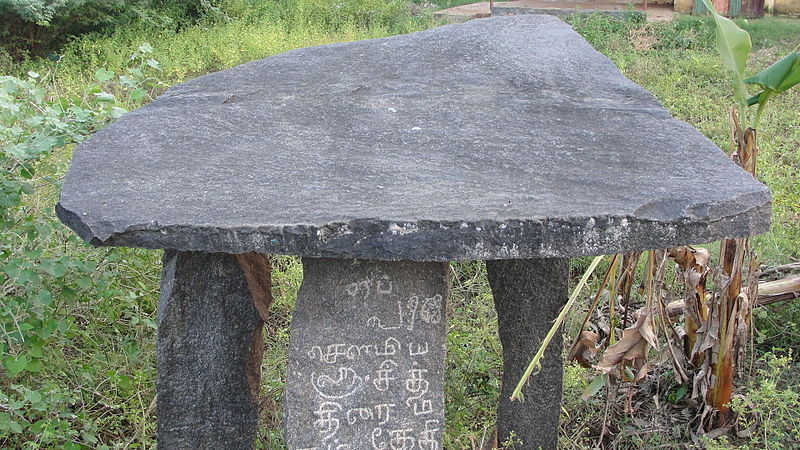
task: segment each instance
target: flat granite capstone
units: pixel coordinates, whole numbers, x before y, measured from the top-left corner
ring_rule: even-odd
[[[92,244],[237,253],[251,251],[325,257],[431,261],[576,256],[665,247],[761,233],[769,228],[770,196],[767,188],[730,162],[723,152],[689,125],[673,119],[652,95],[624,77],[609,60],[593,49],[566,24],[554,17],[530,15],[475,20],[402,36],[299,49],[178,84],[145,108],[130,112],[77,148],[57,206],[58,217]]]

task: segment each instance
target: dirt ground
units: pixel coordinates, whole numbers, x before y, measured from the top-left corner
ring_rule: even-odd
[[[563,10],[574,10],[578,8],[585,11],[610,11],[625,10],[629,7],[627,2],[602,1],[585,1],[539,0],[517,0],[515,1],[494,2],[494,7],[506,7]],[[490,2],[479,2],[458,6],[438,11],[438,14],[455,22],[490,16]],[[649,5],[645,10],[644,3],[634,3],[632,8],[646,12],[648,21],[671,21],[675,14],[672,6],[656,5]]]

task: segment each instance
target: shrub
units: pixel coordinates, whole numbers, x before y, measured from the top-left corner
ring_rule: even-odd
[[[108,321],[106,332],[113,336],[127,335],[137,328],[151,330],[155,328],[154,322],[144,323],[132,312],[140,307],[127,292],[119,288],[119,274],[113,267],[131,250],[113,249],[87,251],[84,244],[60,225],[52,213],[43,213],[41,203],[48,204],[57,192],[60,183],[55,174],[63,172],[64,160],[53,152],[63,151],[125,112],[117,98],[124,98],[129,106],[146,101],[157,84],[151,74],[158,71],[158,62],[149,57],[149,45],[143,44],[132,58],[133,66],[119,76],[109,71],[96,71],[96,81],[79,96],[53,95],[48,77],[29,71],[27,78],[0,77],[0,164],[0,230],[4,238],[0,244],[0,366],[0,402],[4,405],[0,415],[0,446],[7,448],[79,448],[96,444],[99,425],[88,417],[86,404],[95,405],[98,400],[83,398],[84,392],[63,387],[89,382],[99,387],[98,378],[109,381],[108,387],[95,389],[89,396],[102,395],[106,403],[126,405],[117,397],[128,397],[139,379],[153,379],[148,366],[139,373],[121,373],[112,364],[102,365],[93,351],[88,352],[93,363],[87,363],[76,342],[96,343],[104,338],[85,331],[91,323]],[[122,336],[120,346],[128,355],[137,350],[138,340],[127,346]],[[99,308],[103,312],[98,319],[84,313]],[[78,376],[82,381],[56,382]]]
[[[110,33],[130,26],[174,32],[199,22],[210,24],[238,20],[248,23],[261,22],[278,22],[288,27],[288,30],[310,28],[331,32],[355,28],[361,29],[381,27],[389,29],[399,29],[410,19],[408,13],[410,3],[406,0],[190,0],[143,0],[137,1],[115,0],[0,0],[0,19],[5,26],[0,31],[4,48],[19,60],[27,56],[41,56],[58,49],[74,37],[94,33]]]
[[[41,54],[64,43],[69,36],[94,31],[102,30],[112,25],[129,22],[135,15],[132,3],[118,0],[0,0],[0,18],[5,26],[0,31],[0,35],[8,48],[14,53],[19,54],[27,50],[35,54]]]
[[[5,48],[19,59],[27,54],[44,55],[59,48],[72,37],[90,33],[105,32],[137,22],[166,29],[184,26],[195,22],[208,9],[202,5],[209,5],[208,0],[191,0],[183,2],[176,0],[141,0],[137,1],[119,0],[0,0],[0,20],[4,25],[0,30],[0,37]]]

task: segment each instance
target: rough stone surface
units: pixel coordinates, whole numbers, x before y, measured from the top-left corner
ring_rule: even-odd
[[[652,95],[630,81],[563,22],[551,16],[521,15],[477,20],[402,36],[300,49],[200,77],[174,87],[148,106],[131,112],[77,148],[57,206],[59,217],[85,239],[95,244],[243,253],[248,251],[321,257],[434,261],[592,255],[703,242],[767,231],[771,202],[767,188],[730,162],[715,145],[687,124],[673,119]]]
[[[645,19],[646,13],[642,11],[629,10],[624,3],[610,8],[606,5],[599,7],[590,3],[581,3],[576,7],[533,7],[495,6],[491,8],[491,16],[520,15],[530,14],[539,15],[568,16],[579,14],[596,14],[607,15],[613,17],[634,19],[635,18]]]
[[[233,255],[214,253],[165,251],[158,316],[157,369],[157,437],[159,449],[253,449],[258,416],[257,404],[248,380],[250,360],[255,352],[252,345],[264,345],[260,338],[263,324],[251,297],[243,271]]]
[[[444,423],[443,378],[446,337],[446,300],[448,296],[448,265],[443,263],[389,262],[325,259],[304,259],[304,280],[299,292],[290,332],[289,359],[285,400],[285,421],[287,445],[293,449],[345,450],[368,449],[440,449]]]
[[[561,334],[557,333],[545,352],[541,369],[523,388],[524,401],[510,401],[510,397],[532,357],[536,352],[568,297],[568,259],[528,259],[487,261],[487,270],[498,316],[500,338],[503,349],[504,369],[497,421],[498,443],[506,448],[523,449],[557,449],[562,386],[562,343]]]

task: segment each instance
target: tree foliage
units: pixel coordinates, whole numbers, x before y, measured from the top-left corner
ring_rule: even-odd
[[[191,0],[183,2],[175,0],[0,0],[0,39],[5,50],[18,57],[26,54],[43,55],[58,48],[74,36],[95,32],[105,32],[137,22],[150,22],[166,28],[177,27],[193,22],[200,16],[203,6],[209,0]]]

